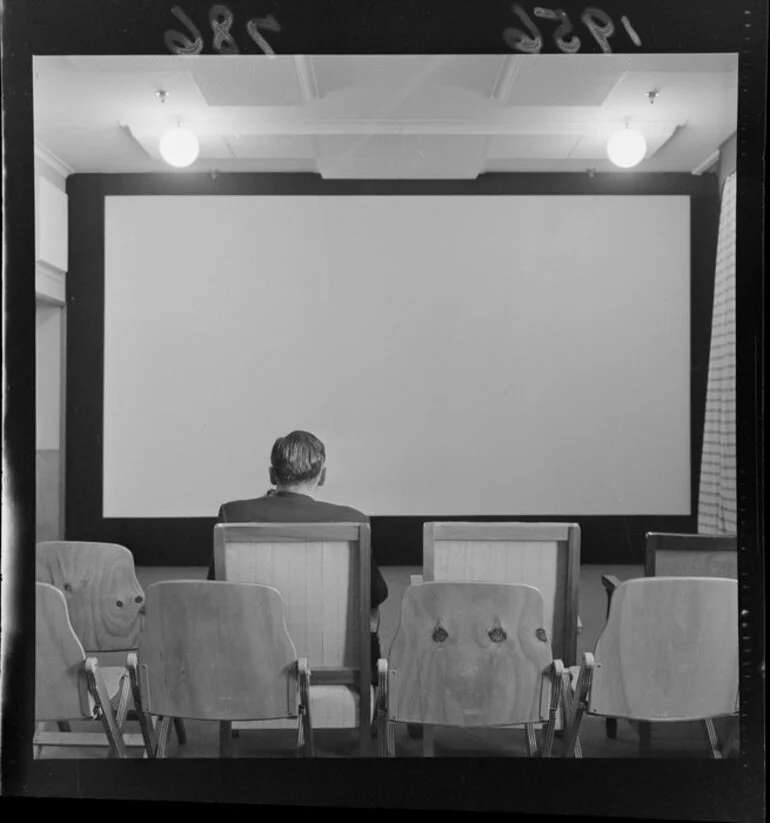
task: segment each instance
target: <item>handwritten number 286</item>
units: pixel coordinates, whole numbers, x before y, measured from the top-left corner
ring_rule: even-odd
[[[213,36],[212,41],[213,49],[220,54],[239,55],[239,48],[232,33],[234,17],[228,6],[216,4],[209,10],[209,22]],[[202,35],[195,25],[179,6],[174,6],[171,11],[190,33],[190,37],[172,28],[164,33],[164,40],[168,49],[174,54],[187,55],[196,55],[202,52],[204,45]],[[246,28],[248,34],[264,54],[271,55],[275,53],[259,30],[280,32],[281,28],[279,22],[270,14],[267,18],[255,18],[248,21]]]
[[[512,9],[527,31],[512,27],[505,29],[503,36],[506,43],[512,49],[529,54],[537,54],[542,50],[544,42],[539,29],[523,8],[515,3]],[[533,11],[535,17],[560,23],[553,35],[554,43],[563,53],[572,54],[580,50],[581,40],[577,35],[566,37],[574,28],[567,14],[561,9],[550,9],[536,6]],[[593,7],[587,7],[581,16],[581,21],[596,41],[604,54],[611,53],[609,38],[615,33],[615,26],[610,16],[600,9]],[[621,22],[631,40],[637,47],[641,45],[641,41],[627,17],[623,16]]]

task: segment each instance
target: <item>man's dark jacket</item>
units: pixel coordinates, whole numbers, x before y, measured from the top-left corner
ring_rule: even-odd
[[[369,522],[368,517],[356,509],[315,500],[310,496],[288,492],[277,492],[273,495],[254,499],[235,501],[224,504],[220,507],[218,523],[299,522],[356,522],[365,523]],[[371,563],[371,608],[377,608],[388,596],[387,585],[377,565],[372,558]],[[372,682],[376,684],[376,663],[380,655],[379,638],[372,632]],[[209,580],[215,579],[213,556],[208,575]]]

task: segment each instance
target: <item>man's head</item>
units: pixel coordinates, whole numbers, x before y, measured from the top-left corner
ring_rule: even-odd
[[[326,470],[325,466],[326,456],[324,444],[312,434],[304,431],[294,431],[284,437],[278,438],[273,446],[271,454],[270,479],[278,490],[300,490],[308,494],[325,482]]]

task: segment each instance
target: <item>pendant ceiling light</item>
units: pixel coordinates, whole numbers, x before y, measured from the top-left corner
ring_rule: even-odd
[[[198,156],[200,148],[198,138],[188,129],[177,127],[166,132],[160,140],[160,152],[164,160],[169,164],[178,168],[186,167],[192,164]]]
[[[647,144],[643,135],[637,130],[627,128],[614,133],[609,139],[607,145],[607,153],[610,160],[617,166],[623,168],[630,168],[636,166],[644,159],[647,149]]]

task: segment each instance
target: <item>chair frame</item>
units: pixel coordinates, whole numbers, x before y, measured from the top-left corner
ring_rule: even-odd
[[[124,718],[127,695],[128,677],[124,679],[121,694],[120,709],[116,715],[113,710],[102,674],[96,659],[90,656],[84,660],[82,671],[85,677],[87,692],[93,700],[93,719],[101,722],[105,734],[92,733],[54,732],[45,732],[40,728],[45,723],[38,723],[33,739],[33,758],[40,759],[43,747],[92,747],[108,745],[110,757],[123,759],[127,757],[127,747],[138,746],[138,735],[124,735],[121,731]],[[89,717],[83,717],[83,721],[88,721]]]
[[[644,577],[656,577],[657,553],[662,551],[725,552],[737,551],[737,534],[696,534],[657,532],[645,532],[645,556]],[[646,758],[650,755],[652,743],[652,723],[640,722],[638,726],[641,756]],[[615,575],[602,575],[601,580],[607,596],[606,618],[609,617],[612,596],[615,590],[621,585],[621,581]],[[605,718],[605,731],[608,738],[614,740],[617,736],[617,718]],[[708,738],[710,743],[717,738],[712,719],[708,719],[704,721]],[[729,744],[732,749],[737,733],[737,724],[730,733]]]
[[[167,745],[171,721],[179,718],[151,715],[146,708],[149,702],[148,687],[136,652],[131,652],[128,657],[127,665],[147,758],[164,760],[167,756]],[[294,674],[297,678],[299,691],[296,753],[298,757],[314,757],[314,744],[309,695],[310,673],[306,658],[301,658],[296,662]],[[228,732],[231,724],[220,722],[220,756],[231,757],[230,740],[223,741],[222,737]]]
[[[580,528],[578,524],[555,523],[499,522],[436,522],[424,523],[423,548],[423,573],[425,582],[435,580],[435,542],[448,540],[518,541],[549,542],[566,543],[567,551],[566,574],[566,596],[563,600],[563,610],[562,614],[564,630],[561,649],[554,648],[554,656],[563,661],[565,668],[577,664],[578,607],[580,556]]]
[[[257,523],[225,523],[214,526],[214,552],[215,576],[217,580],[226,580],[224,573],[226,543],[293,542],[347,542],[357,544],[359,555],[358,581],[359,595],[357,620],[358,624],[359,667],[355,669],[344,667],[312,667],[312,685],[345,685],[357,688],[359,696],[359,752],[361,757],[369,757],[372,743],[371,705],[371,648],[370,644],[371,612],[371,532],[369,523],[351,522],[329,523],[274,523],[261,522]],[[221,734],[222,745],[227,749],[232,732],[223,724]],[[259,581],[267,585],[272,585],[271,581]]]
[[[122,544],[99,541],[56,540],[50,541],[41,541],[36,544],[36,561],[39,566],[41,548],[56,548],[60,551],[67,551],[71,547],[75,550],[79,547],[90,547],[97,551],[100,547],[109,550],[117,549],[130,557],[134,576],[134,580],[144,603],[145,594],[136,576],[136,571],[132,551]],[[128,647],[124,649],[90,649],[86,651],[98,661],[123,652],[127,654],[134,649]],[[121,707],[124,712],[118,723],[121,729],[125,719],[131,719],[135,712],[128,710],[127,703],[130,689],[126,689],[125,695],[121,695]],[[175,721],[174,725],[179,744],[184,745],[187,739],[186,730],[181,719]],[[69,725],[65,720],[59,723],[60,732],[69,732]],[[135,735],[127,736],[134,742],[139,738]],[[128,744],[134,746],[136,742]]]
[[[544,730],[542,751],[538,744],[536,728],[540,723],[517,723],[494,726],[495,728],[518,729],[523,728],[526,732],[527,750],[530,757],[550,757],[556,732],[556,726],[560,710],[564,711],[564,717],[571,717],[572,707],[564,705],[565,691],[570,689],[570,676],[562,661],[554,657],[548,671],[542,673],[541,678],[550,678],[552,685],[547,720],[543,721]],[[390,684],[390,670],[387,658],[379,658],[377,665],[378,684],[375,699],[375,719],[378,741],[378,755],[382,758],[395,758],[395,743],[394,726],[397,721],[403,723],[409,727],[415,727],[429,733],[423,735],[423,756],[433,756],[433,742],[432,731],[437,727],[433,724],[426,724],[394,720],[390,717],[390,700],[392,692]],[[466,582],[471,586],[478,581],[457,581],[461,583]],[[422,585],[420,580],[412,585]],[[420,737],[414,734],[410,731],[410,736]]]

